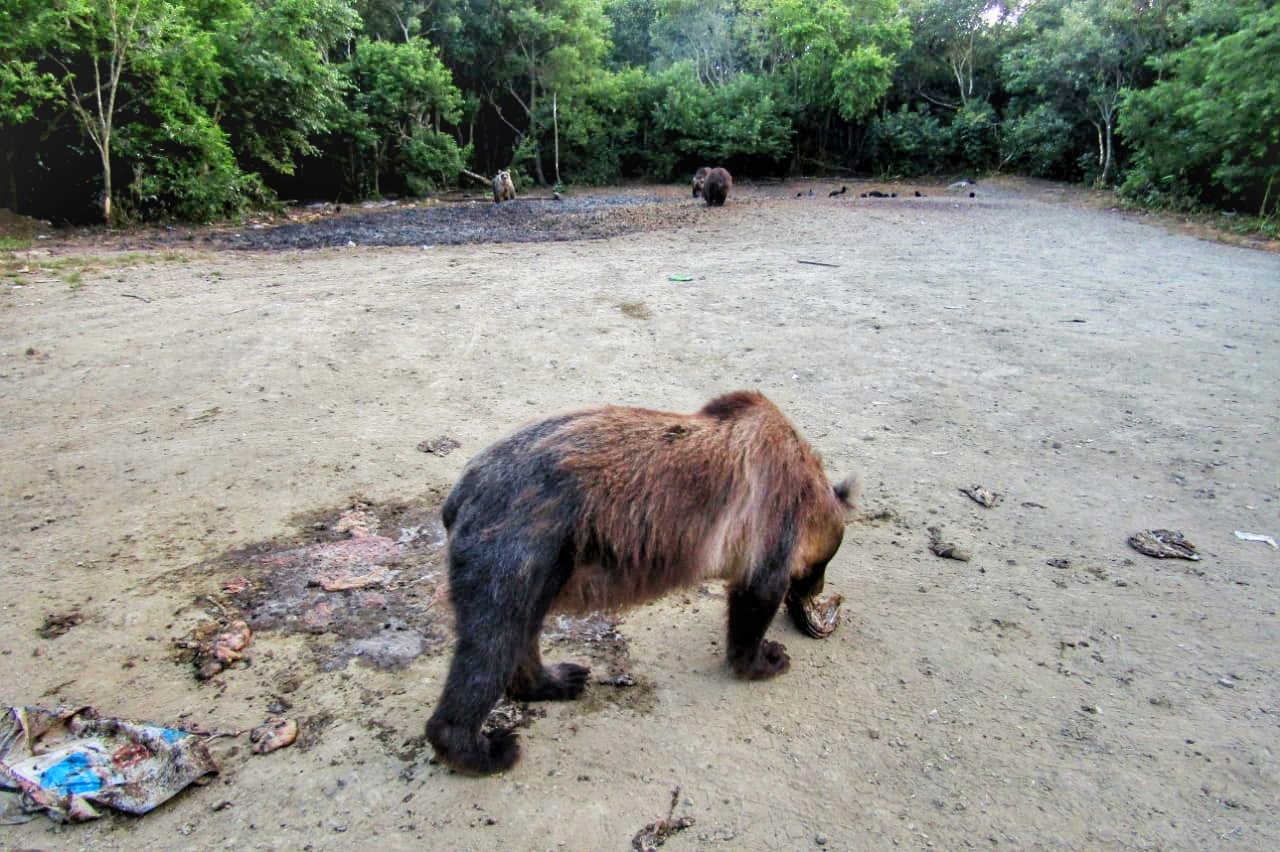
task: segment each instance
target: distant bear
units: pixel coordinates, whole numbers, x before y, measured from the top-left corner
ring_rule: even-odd
[[[702,189],[703,196],[708,206],[722,206],[732,187],[732,179],[730,174],[726,169],[717,167],[709,170],[705,178]]]
[[[692,197],[696,198],[701,196],[706,177],[711,170],[710,167],[702,166],[695,173],[692,180]]]
[[[494,202],[499,203],[505,200],[510,201],[516,199],[515,188],[508,170],[500,170],[494,177],[492,182]]]
[[[851,479],[832,487],[816,454],[779,409],[758,392],[736,392],[717,397],[692,415],[610,406],[565,414],[528,425],[471,458],[443,505],[442,518],[448,533],[448,573],[458,641],[442,694],[425,730],[440,762],[472,775],[509,769],[519,758],[519,745],[512,731],[481,732],[488,714],[504,693],[517,701],[576,699],[586,685],[590,669],[573,663],[542,664],[539,640],[547,611],[589,612],[652,600],[670,590],[716,578],[728,580],[728,662],[737,676],[754,681],[785,673],[791,662],[783,646],[764,635],[783,601],[795,623],[809,636],[822,637],[834,630],[839,595],[826,614],[818,598],[827,565],[840,547],[853,487]]]

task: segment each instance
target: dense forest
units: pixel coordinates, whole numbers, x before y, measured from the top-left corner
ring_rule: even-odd
[[[1030,0],[1011,6],[984,0],[0,0],[0,206],[61,222],[211,221],[301,198],[357,199],[425,193],[510,167],[521,184],[586,185],[636,178],[671,181],[708,162],[754,177],[802,174],[905,176],[1011,172],[1115,187],[1140,204],[1176,207],[1213,207],[1258,217],[1274,229],[1280,197],[1280,6],[1271,0]]]

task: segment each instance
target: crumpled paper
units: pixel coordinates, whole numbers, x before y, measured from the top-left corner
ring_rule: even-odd
[[[92,707],[65,707],[53,709],[11,705],[0,717],[0,824],[26,822],[42,811],[58,822],[77,822],[100,817],[97,807],[103,805],[132,814],[145,814],[192,783],[219,771],[200,737],[188,732],[148,723],[100,717]]]

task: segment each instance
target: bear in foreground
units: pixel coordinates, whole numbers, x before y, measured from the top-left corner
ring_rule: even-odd
[[[730,174],[726,169],[717,167],[709,170],[704,180],[702,188],[702,194],[708,206],[723,206],[732,186],[732,179]]]
[[[696,198],[702,195],[704,183],[708,174],[711,170],[710,167],[703,166],[697,169],[692,180],[692,197]]]
[[[570,662],[543,666],[538,643],[548,610],[581,613],[649,601],[674,588],[720,577],[728,581],[728,662],[739,678],[767,679],[785,672],[791,663],[783,645],[763,637],[783,600],[796,624],[809,635],[822,638],[834,629],[840,596],[825,606],[817,601],[827,564],[841,544],[853,481],[831,486],[819,458],[779,409],[757,391],[720,395],[692,415],[610,406],[569,413],[529,425],[480,452],[468,464],[443,505],[442,518],[447,530],[450,592],[456,619],[457,644],[443,692],[425,731],[440,761],[467,774],[486,774],[510,768],[519,759],[518,741],[512,731],[480,732],[488,714],[504,693],[517,701],[575,699],[584,689],[590,669]]]
[[[515,188],[508,170],[499,170],[492,180],[493,195],[495,204],[505,200],[512,201],[516,199]]]

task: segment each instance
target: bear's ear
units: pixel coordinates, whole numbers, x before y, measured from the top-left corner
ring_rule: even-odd
[[[852,474],[833,486],[834,494],[844,507],[848,509],[854,509],[861,492],[861,483],[857,474]]]

